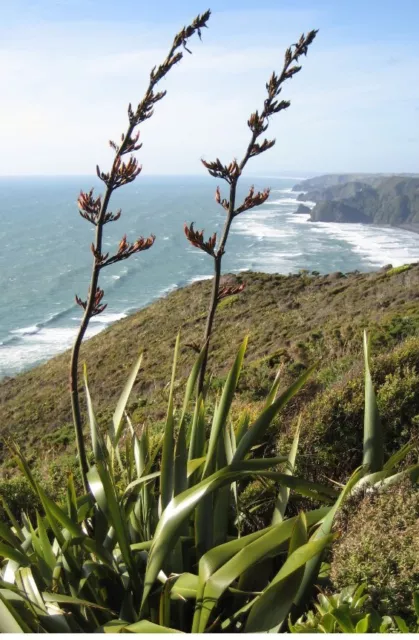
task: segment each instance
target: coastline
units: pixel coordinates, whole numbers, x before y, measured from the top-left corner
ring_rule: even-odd
[[[348,184],[354,183],[362,179],[362,174],[352,174],[327,174],[307,179],[293,186],[292,190],[295,194],[299,204],[306,205],[312,205],[310,215],[310,222],[326,222],[325,220],[315,220],[311,219],[312,212],[316,205],[321,203],[328,204],[339,204],[346,205],[349,197],[351,207],[358,206],[350,201],[356,196],[353,194],[339,194],[327,192],[328,190],[339,185],[344,187]],[[358,224],[369,225],[384,228],[395,228],[410,232],[415,234],[419,234],[419,223],[411,223],[407,222],[398,224],[369,222],[368,220],[353,221]],[[412,179],[416,181],[417,189],[419,185],[419,174],[365,174],[365,178],[381,177],[391,179],[397,178]],[[313,202],[299,198],[302,194],[306,195],[318,191],[323,191],[323,195]],[[376,212],[366,212],[362,204],[358,208],[359,212],[363,214],[364,218],[372,218]],[[331,219],[326,221],[341,224],[352,224],[352,221],[340,221]],[[381,184],[379,183],[374,185],[378,195]],[[368,180],[365,180],[365,185],[369,184]],[[336,178],[331,183],[330,178]],[[352,214],[346,217],[353,218]]]
[[[378,228],[384,228],[388,229],[391,228],[399,229],[410,232],[415,234],[419,234],[419,224],[409,223],[393,225],[391,224],[379,224],[375,223],[355,222],[342,222],[334,221],[335,224],[346,225],[359,224],[370,227],[371,226]],[[297,213],[297,209],[293,214],[302,216],[305,215],[310,216],[307,221],[314,224],[318,222],[325,222],[311,219],[311,210],[310,213]],[[305,201],[298,204],[303,204],[307,206]]]
[[[372,272],[389,263],[397,266],[419,260],[419,249],[416,236],[405,234],[419,233],[419,225],[400,225],[399,231],[390,231],[385,224],[356,226],[338,223],[330,227],[313,225],[313,232],[307,233],[304,223],[309,215],[297,216],[294,211],[297,206],[296,177],[285,182],[278,177],[270,201],[256,212],[245,213],[237,222],[231,238],[231,249],[226,269],[230,273],[243,271],[286,274],[314,270],[323,274],[358,270]],[[0,378],[11,377],[32,369],[71,348],[78,325],[73,298],[68,294],[82,277],[72,265],[73,258],[78,263],[76,251],[82,245],[81,241],[73,243],[60,272],[52,276],[41,266],[50,262],[48,251],[37,252],[40,282],[45,276],[45,313],[38,302],[39,296],[33,296],[26,303],[23,286],[21,298],[11,296],[11,302],[17,305],[17,315],[5,314],[4,335],[0,335]],[[179,260],[178,239],[184,215],[177,206],[177,199],[173,203],[174,220],[166,223],[165,232],[155,254],[150,254],[144,263],[105,274],[103,283],[108,299],[110,312],[92,320],[89,331],[91,337],[114,325],[116,320],[136,313],[145,307],[192,282],[212,277],[206,265],[194,250],[186,251],[183,261]],[[19,271],[14,270],[6,273],[6,283],[12,293],[17,287],[8,283],[19,277]],[[215,227],[221,221],[208,209],[209,223]],[[141,272],[145,285],[140,291],[136,279]],[[162,255],[169,260],[170,270],[164,269]],[[201,186],[192,193],[201,198]],[[37,238],[35,227],[28,236]],[[155,194],[154,183],[148,196]],[[182,198],[184,192],[180,190],[176,197]],[[13,264],[13,256],[9,256],[9,264]],[[64,189],[63,198],[69,197]],[[34,280],[33,291],[38,286]],[[16,233],[20,229],[16,222]]]

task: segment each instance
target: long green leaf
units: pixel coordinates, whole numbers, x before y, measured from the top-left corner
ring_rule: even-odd
[[[230,425],[230,429],[225,430],[224,437],[225,447],[227,462],[228,465],[232,464],[233,457],[236,450],[236,435],[234,429],[233,423],[231,421]],[[238,492],[237,483],[232,483],[231,488],[236,519],[239,515]],[[239,517],[238,524],[238,534],[241,535],[241,523]]]
[[[355,631],[357,634],[362,633],[364,634],[368,632],[369,625],[371,616],[369,615],[371,614],[366,614],[365,617],[358,621],[356,625]]]
[[[204,347],[195,362],[187,382],[179,428],[175,449],[174,472],[174,496],[187,489],[188,484],[187,477],[187,462],[188,458],[187,443],[187,437],[185,420],[187,409],[195,387],[206,351]]]
[[[199,580],[197,575],[186,572],[178,576],[174,582],[171,589],[170,595],[172,599],[195,599],[197,593]]]
[[[227,377],[219,404],[215,407],[206,460],[202,475],[202,479],[208,476],[217,469],[224,467],[226,463],[224,443],[224,438],[229,426],[228,417],[241,370],[248,340],[246,336],[239,349],[237,355]],[[219,490],[215,496],[209,495],[201,501],[197,508],[195,522],[195,534],[198,556],[204,553],[215,544],[219,544],[224,541],[227,531],[230,488],[224,487]],[[214,513],[212,527],[208,522],[208,512]]]
[[[282,370],[282,366],[278,370],[271,388],[269,393],[265,401],[265,408],[271,405],[274,401],[276,397],[280,384],[280,375]]]
[[[113,445],[116,446],[122,434],[123,428],[123,424],[122,420],[127,403],[142,363],[142,353],[140,355],[134,364],[132,368],[127,381],[117,403],[113,416],[113,432],[114,440]]]
[[[346,498],[351,492],[353,488],[362,477],[364,469],[360,468],[354,472],[340,494],[335,503],[323,521],[321,525],[311,537],[310,541],[320,541],[331,534],[334,519],[337,512]],[[304,576],[297,594],[294,600],[295,605],[299,608],[303,607],[319,574],[322,558],[322,554],[320,553],[310,560],[307,564],[305,568]]]
[[[327,544],[333,540],[335,536],[331,534],[321,540],[311,541],[296,550],[287,560],[277,575],[275,584],[283,580],[303,566],[309,564],[316,556],[321,554]],[[234,621],[240,618],[255,605],[260,596],[259,595],[237,611],[229,618],[223,621],[220,626],[223,631],[229,628]]]
[[[180,428],[178,434],[176,442],[174,458],[174,486],[173,495],[177,495],[187,489],[188,484],[187,479],[187,466],[188,456],[186,438],[186,428],[184,420],[181,420]]]
[[[272,527],[257,531],[242,537],[234,539],[217,547],[211,549],[201,557],[199,564],[199,576],[197,593],[196,597],[197,603],[194,615],[192,629],[192,633],[197,633],[200,627],[200,620],[203,609],[203,597],[205,588],[208,582],[218,569],[224,565],[244,548],[252,542],[265,535]],[[226,585],[219,584],[222,593],[234,579],[234,575],[230,582],[230,575]],[[211,610],[216,603],[213,599],[213,607],[210,603]],[[210,610],[208,616],[210,615]]]
[[[181,423],[184,421],[188,406],[195,388],[198,377],[205,354],[206,351],[205,346],[201,351],[193,366],[186,385],[181,417]]]
[[[64,594],[43,592],[42,595],[44,601],[47,602],[73,605],[99,609],[105,611],[110,611],[107,607],[102,606],[84,599],[81,599],[73,596],[69,596]]]
[[[213,544],[217,546],[227,541],[230,505],[231,487],[226,485],[214,493],[213,498],[213,521],[212,525],[213,533]],[[223,437],[218,440],[217,461],[216,469],[225,468],[228,464],[225,442],[229,437],[229,430],[227,425],[223,432]]]
[[[121,511],[111,479],[106,468],[101,462],[97,462],[95,466],[90,469],[87,475],[90,488],[97,501],[99,507],[108,518],[114,529],[121,553],[133,583],[134,589],[138,584],[139,577],[134,568],[134,564],[129,542],[129,535],[127,529],[128,524]]]
[[[17,612],[11,604],[0,594],[0,633],[31,633],[35,630],[30,628]]]
[[[35,531],[31,523],[28,521],[29,528],[32,547],[35,555],[31,559],[33,564],[36,564],[38,570],[45,584],[51,585],[52,579],[53,568],[49,566],[44,557],[44,554],[41,542],[38,535],[37,531]],[[15,572],[15,581],[17,574],[19,572]],[[39,515],[37,512],[37,518]]]
[[[386,477],[382,480],[373,484],[378,489],[387,487],[391,485],[399,482],[403,478],[409,477],[412,483],[417,483],[419,476],[419,464],[416,464],[396,474],[389,475],[389,477]]]
[[[189,441],[189,451],[188,458],[189,460],[202,457],[204,453],[205,445],[205,407],[202,394],[200,394],[196,401],[195,406],[191,429],[191,433]]]
[[[67,502],[67,509],[69,518],[75,522],[78,522],[78,517],[77,500],[73,474],[69,473],[67,480],[67,490],[66,494]]]
[[[21,541],[13,532],[9,526],[2,522],[0,522],[0,539],[2,539],[10,545],[18,549],[21,549]]]
[[[285,513],[288,503],[290,493],[290,489],[287,487],[281,486],[278,493],[273,515],[272,520],[272,524],[276,524],[284,519]],[[287,468],[284,473],[288,475],[293,475],[297,455],[300,431],[300,421],[299,419],[290,452],[288,458],[288,463]]]
[[[371,473],[382,470],[384,462],[384,437],[371,375],[370,368],[370,358],[369,341],[365,330],[364,335],[365,382],[365,399],[364,422],[363,464],[366,469]]]
[[[287,488],[295,491],[300,495],[330,504],[332,500],[337,498],[338,494],[335,489],[321,484],[305,480],[296,476],[288,475],[287,474],[273,471],[264,471],[260,473],[264,478],[269,478],[276,481]],[[250,464],[255,461],[249,460]],[[238,463],[234,463],[233,467]],[[250,470],[254,467],[250,466]]]
[[[115,620],[103,626],[103,631],[106,633],[123,633],[121,632],[150,634],[157,633],[182,633],[181,631],[159,625],[147,620],[142,620],[132,624],[126,622]]]
[[[34,579],[31,569],[28,567],[22,567],[16,572],[15,581],[22,594],[24,593],[29,601],[37,606],[46,613],[46,608],[40,592]]]
[[[41,543],[37,531],[33,528],[32,524],[29,519],[25,524],[25,525],[29,530],[31,538],[32,547],[37,557],[37,561],[40,565],[41,573],[45,579],[45,573],[49,574],[48,568],[45,569],[43,565],[44,560],[44,556]],[[37,517],[40,515],[36,512]]]
[[[37,513],[37,518],[38,532],[43,554],[43,558],[53,572],[56,562],[56,558],[44,524],[42,517]]]
[[[304,573],[304,563],[286,576],[287,565],[295,560],[297,550],[307,544],[307,521],[305,516],[302,512],[297,518],[292,533],[289,547],[288,558],[279,572],[256,601],[249,614],[246,624],[245,632],[258,631],[273,631],[277,632],[287,617]]]
[[[174,355],[170,388],[169,393],[169,398],[166,422],[164,433],[161,468],[160,496],[161,502],[161,508],[163,512],[173,495],[174,471],[174,426],[173,403],[173,399],[176,371],[177,360],[179,351],[180,339],[180,334],[178,334],[176,341]]]
[[[407,443],[391,456],[383,466],[383,470],[387,471],[389,470],[393,470],[393,468],[402,462],[413,449],[412,444]]]
[[[213,495],[212,494],[203,498],[197,506],[195,513],[194,531],[195,537],[195,546],[199,556],[206,552],[213,544],[213,527],[208,525],[208,513],[213,513]],[[216,399],[214,407],[213,424],[215,423],[218,410],[218,404]],[[203,477],[205,472],[201,472],[201,480]],[[194,483],[193,482],[189,482],[190,486]],[[207,460],[207,455],[205,458],[205,464]],[[199,482],[197,478],[195,482]]]
[[[141,486],[155,478],[159,477],[161,475],[159,471],[157,471],[146,475],[141,476],[136,480],[130,483],[126,488],[124,492],[124,498],[128,498],[131,494],[136,492]]]
[[[0,557],[6,558],[14,561],[20,565],[24,566],[28,566],[30,563],[29,559],[23,552],[4,543],[0,543]]]
[[[213,423],[211,430],[206,462],[203,472],[202,478],[204,478],[214,471],[218,442],[222,431],[228,427],[228,417],[240,374],[244,357],[246,351],[248,340],[247,336],[243,341],[240,347],[235,360],[229,372],[218,407]]]
[[[193,632],[204,632],[211,612],[219,599],[226,589],[249,568],[258,564],[261,560],[269,558],[277,554],[282,546],[292,535],[298,517],[295,517],[246,537],[246,544],[240,543],[240,539],[213,549],[202,557],[199,566],[199,591],[197,597],[197,607],[194,618]],[[328,509],[323,508],[309,513],[307,519],[309,526],[315,524],[328,514]]]
[[[95,461],[102,461],[106,459],[106,449],[103,438],[97,423],[89,389],[87,375],[87,367],[84,363],[83,369],[85,389],[86,398],[91,435],[92,447]]]
[[[36,495],[40,498],[42,504],[47,515],[48,521],[53,533],[57,540],[58,544],[62,545],[64,542],[64,538],[61,530],[57,525],[57,521],[52,515],[49,508],[49,503],[51,502],[47,497],[45,493],[35,480],[25,459],[17,445],[13,443],[12,448],[16,454],[17,458],[17,462],[19,467],[31,486]]]

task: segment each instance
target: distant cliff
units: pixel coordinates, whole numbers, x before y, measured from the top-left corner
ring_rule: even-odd
[[[293,191],[302,191],[297,198],[300,202],[311,201],[317,203],[311,212],[311,219],[315,221],[336,222],[356,222],[416,227],[419,229],[419,176],[409,175],[351,174],[338,174],[321,176],[304,181],[294,186]]]
[[[370,218],[356,208],[350,206],[343,201],[329,200],[319,202],[313,209],[311,212],[311,221],[334,222],[343,222],[362,223],[366,224],[371,223]]]
[[[300,182],[293,187],[293,191],[304,191],[315,190],[319,188],[323,189],[352,182],[360,182],[374,186],[394,174],[378,174],[356,173],[350,173],[346,174],[327,174],[307,179]]]

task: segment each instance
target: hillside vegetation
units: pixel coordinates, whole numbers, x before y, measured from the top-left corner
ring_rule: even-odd
[[[243,408],[256,412],[280,367],[283,386],[289,384],[310,364],[319,361],[317,373],[279,419],[266,445],[267,451],[286,446],[298,415],[302,415],[300,470],[308,477],[341,479],[360,462],[363,402],[362,328],[368,327],[371,331],[379,403],[388,435],[388,453],[419,431],[419,264],[371,273],[333,274],[325,276],[303,273],[288,276],[247,273],[236,278],[247,285],[243,293],[225,299],[220,305],[210,357],[211,385],[215,391],[220,388],[238,345],[246,333],[251,334],[234,413],[236,420]],[[114,325],[85,343],[81,360],[87,364],[90,388],[100,424],[109,424],[116,402],[138,353],[144,352],[143,365],[130,400],[129,411],[135,426],[149,424],[157,438],[165,416],[173,348],[177,332],[181,330],[181,349],[176,386],[181,390],[196,355],[191,345],[201,339],[210,284],[207,280],[177,291]],[[1,437],[12,436],[22,447],[40,473],[58,486],[68,469],[74,466],[74,440],[68,392],[68,372],[69,356],[67,352],[32,370],[0,383]],[[3,445],[1,457],[3,479],[14,474],[14,464]]]
[[[398,175],[387,176],[383,175],[353,175],[349,174],[345,176],[325,176],[305,181],[294,187],[296,191],[300,190],[306,192],[298,196],[299,201],[312,201],[316,204],[311,213],[312,221],[334,222],[356,222],[393,225],[397,226],[410,225],[419,225],[419,177]]]

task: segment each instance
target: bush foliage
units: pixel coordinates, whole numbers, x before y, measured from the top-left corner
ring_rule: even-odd
[[[413,617],[414,613],[412,599],[412,594],[418,589],[419,581],[419,491],[417,486],[406,480],[389,487],[385,492],[379,490],[371,491],[347,503],[340,525],[342,536],[334,546],[331,567],[331,578],[336,588],[341,588],[345,585],[366,581],[374,607],[382,614],[395,615],[400,614]]]

